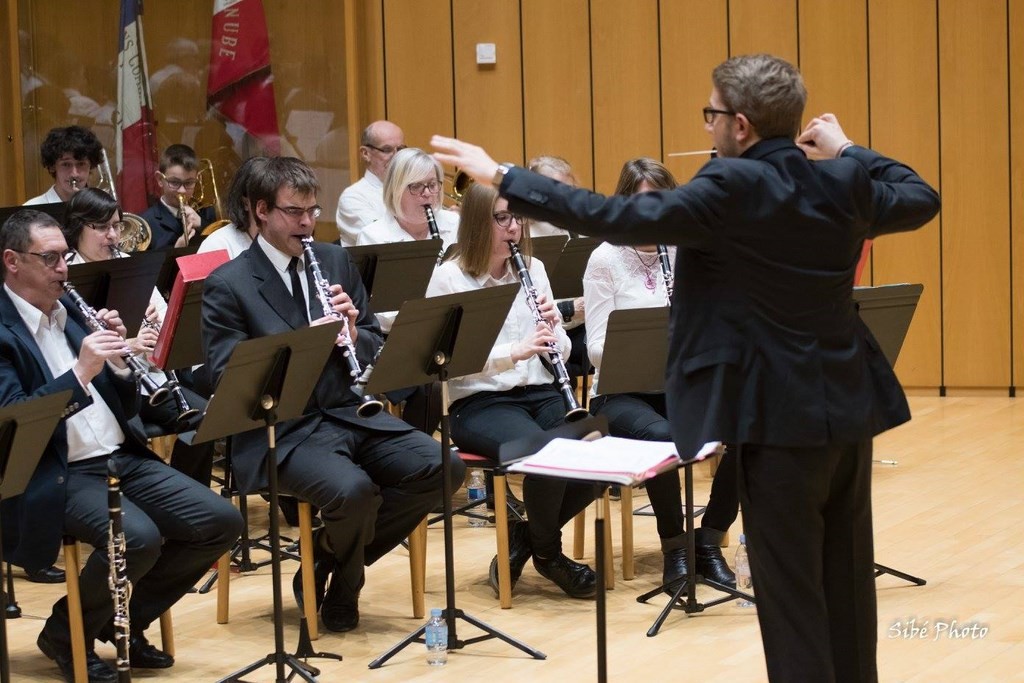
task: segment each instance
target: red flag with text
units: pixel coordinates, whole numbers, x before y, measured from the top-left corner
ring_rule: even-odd
[[[153,110],[149,87],[142,26],[142,0],[122,0],[120,8],[120,30],[118,62],[117,108],[115,138],[115,158],[117,198],[123,210],[134,213],[142,213],[158,195],[155,174],[158,168]]]
[[[280,149],[279,132],[270,65],[269,41],[262,0],[216,0],[214,6],[208,90],[208,104],[220,112],[223,117],[237,124],[263,144],[269,154],[278,154]]]

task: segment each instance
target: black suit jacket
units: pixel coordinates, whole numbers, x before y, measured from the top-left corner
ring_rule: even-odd
[[[920,227],[938,213],[939,195],[909,168],[863,147],[849,147],[840,159],[812,163],[791,140],[776,138],[758,142],[740,158],[718,158],[707,163],[690,182],[673,190],[626,197],[607,197],[572,188],[517,168],[508,173],[500,188],[512,211],[625,244],[678,244],[666,382],[667,405],[674,438],[681,453],[693,453],[710,440],[795,447],[862,439],[909,420],[909,410],[900,385],[873,337],[859,318],[852,297],[854,273],[864,238]]]
[[[258,242],[254,242],[248,250],[235,259],[217,268],[205,281],[202,309],[202,340],[211,386],[217,383],[237,342],[307,327],[308,323]],[[361,400],[350,390],[351,380],[340,348],[335,347],[310,400],[305,417],[281,423],[276,427],[278,464],[310,436],[326,416],[355,427],[398,433],[413,431],[411,426],[385,413],[364,419],[355,414]],[[357,270],[345,249],[335,244],[315,243],[313,249],[325,278],[331,283],[340,284],[349,295],[358,311],[357,357],[364,368],[384,341]],[[248,492],[265,486],[265,458],[268,450],[265,430],[257,429],[232,437],[232,465],[242,492]]]
[[[91,404],[93,400],[70,370],[54,378],[39,348],[5,289],[0,286],[0,405],[4,406],[31,398],[71,389],[73,394],[24,493],[3,502],[0,516],[3,526],[3,553],[8,561],[31,570],[51,566],[61,547],[68,469],[66,419]],[[139,394],[134,380],[120,378],[107,367],[93,379],[92,384],[114,414],[126,437],[122,448],[154,457],[145,447],[145,438],[139,433],[136,421],[128,421],[139,409]],[[69,311],[64,333],[76,355],[87,332],[73,304],[63,297],[62,302]]]
[[[160,200],[153,205],[140,215],[151,228],[152,238],[148,250],[154,250],[167,249],[173,247],[178,238],[182,235],[183,230],[181,222],[176,213],[171,210]],[[213,207],[205,207],[199,211],[201,223],[200,229],[204,228],[215,220],[216,216]]]

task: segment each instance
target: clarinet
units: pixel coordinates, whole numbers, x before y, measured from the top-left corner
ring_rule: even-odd
[[[566,407],[565,421],[570,422],[580,420],[588,415],[587,410],[579,406],[571,386],[569,376],[562,356],[555,342],[548,342],[548,357],[551,364],[558,387]],[[540,311],[537,291],[533,283],[527,267],[517,244],[512,241],[507,241],[511,254],[511,260],[527,296],[527,302],[531,309],[535,323],[547,323]]]
[[[122,526],[122,516],[120,482],[113,457],[107,461],[108,504],[109,516],[108,537],[109,585],[113,603],[113,620],[116,650],[116,669],[119,683],[131,683],[131,672],[129,653],[130,628],[129,605],[131,586],[127,573],[126,558],[126,540]]]
[[[165,401],[169,393],[167,388],[159,385],[148,375],[148,366],[145,360],[135,355],[126,347],[121,354],[136,381],[142,385],[150,395],[149,404],[155,406]],[[106,323],[99,319],[97,312],[80,295],[69,282],[65,281],[62,285],[63,289],[83,316],[87,325],[93,332],[107,329]]]
[[[424,205],[423,207],[425,211],[429,234],[431,238],[441,240],[439,229],[437,225],[434,213],[430,205]],[[444,248],[443,243],[439,251],[436,265],[440,265],[444,256]]]
[[[330,303],[330,286],[323,274],[312,248],[313,237],[305,237],[301,239],[305,257],[314,279],[318,297],[322,305],[324,315],[340,320],[341,316],[333,308]],[[342,327],[339,333],[339,340],[343,347],[342,353],[347,365],[349,375],[355,382],[363,373],[357,358],[355,346],[348,331],[347,321],[343,321]],[[370,417],[379,413],[383,408],[382,402],[370,396],[360,396],[361,403],[356,412],[361,417]]]
[[[671,307],[671,302],[673,290],[673,275],[667,247],[660,244],[656,246],[665,286],[667,303]]]

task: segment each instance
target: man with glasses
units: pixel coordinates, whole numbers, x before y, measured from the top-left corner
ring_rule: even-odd
[[[361,179],[344,190],[339,198],[336,217],[341,243],[346,246],[354,246],[359,233],[363,227],[383,217],[387,211],[382,195],[383,183],[389,164],[396,153],[406,147],[403,130],[390,121],[380,120],[370,124],[362,131],[359,153],[367,169]]]
[[[512,211],[552,222],[567,221],[585,234],[610,238],[620,244],[671,244],[678,245],[666,392],[672,436],[681,454],[694,454],[705,441],[736,442],[741,504],[769,678],[774,681],[877,681],[877,626],[870,489],[872,436],[909,420],[909,407],[892,369],[859,316],[851,293],[864,239],[919,228],[935,216],[940,206],[938,194],[908,167],[849,141],[833,114],[817,116],[799,130],[807,94],[799,71],[786,61],[767,55],[733,57],[714,69],[709,107],[703,111],[705,127],[719,154],[679,188],[625,197],[602,197],[494,161],[479,147],[435,136],[438,160],[460,167],[480,182],[494,182]]]
[[[67,202],[78,191],[88,186],[91,171],[101,163],[103,151],[102,145],[96,136],[89,130],[80,126],[70,126],[61,128],[54,128],[49,131],[40,148],[41,162],[55,182],[48,191],[25,202],[25,206],[63,202]]]
[[[213,206],[204,207],[198,212],[189,205],[196,188],[199,164],[194,149],[184,144],[169,145],[161,156],[156,178],[161,191],[160,199],[140,215],[149,225],[152,231],[152,238],[149,249],[154,250],[186,246],[202,229],[217,219]]]
[[[314,534],[316,596],[303,596],[299,573],[293,583],[297,601],[315,600],[326,628],[338,632],[354,629],[359,621],[358,596],[364,582],[364,569],[399,544],[442,499],[442,459],[437,441],[385,412],[366,419],[357,415],[360,398],[354,394],[342,347],[334,347],[304,416],[278,425],[276,454],[281,492],[317,505],[325,525]],[[202,339],[211,383],[216,384],[237,342],[343,319],[361,365],[366,367],[382,344],[382,336],[356,268],[343,247],[317,242],[312,247],[321,271],[330,286],[332,316],[325,316],[301,239],[311,236],[320,208],[316,201],[320,186],[310,167],[296,158],[277,157],[252,170],[247,195],[260,231],[249,250],[215,270],[205,281],[202,310]],[[256,430],[233,437],[232,464],[240,492],[248,494],[265,486],[266,435]],[[451,471],[453,489],[461,484],[465,466],[453,457]]]
[[[95,638],[114,641],[113,606],[109,588],[107,482],[107,462],[115,461],[121,480],[128,577],[134,587],[130,603],[130,658],[133,668],[168,668],[175,660],[146,641],[144,630],[191,588],[241,533],[241,517],[232,505],[211,490],[167,466],[145,447],[145,437],[132,418],[139,408],[138,386],[122,360],[125,328],[115,311],[100,310],[96,315],[108,328],[91,333],[78,310],[61,294],[68,268],[63,256],[68,247],[59,225],[49,216],[36,210],[21,210],[0,227],[0,279],[0,406],[70,389],[73,394],[24,494],[2,502],[4,556],[29,569],[49,566],[55,560],[65,533],[95,546],[80,574],[82,613],[85,630],[89,681],[117,681],[117,673],[92,649]],[[37,641],[44,655],[56,661],[66,681],[74,681],[67,598],[58,600]]]

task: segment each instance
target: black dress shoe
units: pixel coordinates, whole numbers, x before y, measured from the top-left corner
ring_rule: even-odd
[[[323,549],[319,542],[318,534],[314,534],[314,573],[316,604],[317,611],[319,611],[323,603],[329,577],[336,567],[336,559],[331,553]],[[303,611],[304,599],[301,566],[293,578],[293,593],[300,611]]]
[[[665,587],[665,592],[671,595],[678,586],[679,581],[686,578],[688,572],[686,548],[679,548],[671,550],[663,551],[663,573],[662,582]]]
[[[556,557],[549,559],[543,559],[534,555],[533,562],[535,569],[543,576],[553,582],[569,596],[575,598],[588,598],[594,596],[597,589],[596,574],[589,566],[575,562],[561,553]]]
[[[32,582],[38,583],[49,584],[64,583],[66,579],[65,572],[55,566],[51,566],[43,569],[30,571],[26,569],[25,571],[27,579]]]
[[[732,588],[736,588],[736,578],[723,556],[721,549],[718,545],[696,545],[696,572],[707,579]]]
[[[511,585],[511,589],[514,589],[526,563],[532,555],[532,551],[528,523],[524,521],[512,521],[509,525],[509,557]],[[490,563],[489,572],[489,582],[497,597],[499,594],[498,567],[498,559],[496,555]]]
[[[355,629],[359,622],[358,600],[360,591],[365,579],[365,575],[361,576],[357,586],[352,587],[336,573],[333,578],[325,596],[321,611],[321,617],[325,628],[333,632],[345,632]]]
[[[40,634],[37,640],[37,645],[44,655],[56,663],[67,683],[74,683],[75,679],[73,662],[71,652],[59,650],[49,639],[44,629]],[[92,650],[87,651],[86,668],[89,683],[116,683],[118,676],[116,671]]]
[[[159,669],[170,668],[174,663],[174,658],[148,642],[144,634],[131,634],[129,642],[129,657],[132,668],[149,669]]]

